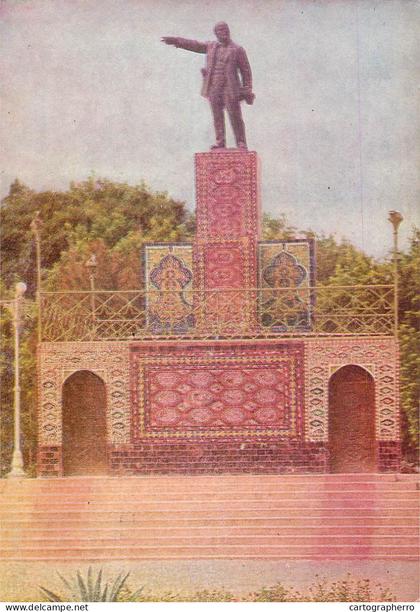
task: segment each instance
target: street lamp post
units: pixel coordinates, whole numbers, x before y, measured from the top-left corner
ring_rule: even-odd
[[[397,338],[398,332],[398,326],[399,320],[398,316],[399,296],[398,267],[398,232],[399,226],[403,220],[403,216],[400,212],[392,210],[389,213],[388,219],[391,223],[393,227],[393,257],[394,279],[394,333]]]
[[[7,478],[21,478],[26,477],[20,443],[20,427],[21,423],[20,400],[20,339],[21,317],[21,306],[24,294],[27,288],[25,283],[19,281],[15,288],[15,299],[7,304],[12,311],[13,315],[14,331],[14,445],[10,472],[7,474]]]
[[[96,318],[95,313],[95,278],[97,266],[97,262],[96,255],[92,254],[91,256],[85,264],[88,271],[90,284],[90,303],[92,323],[92,328],[94,332],[96,332],[95,327]]]

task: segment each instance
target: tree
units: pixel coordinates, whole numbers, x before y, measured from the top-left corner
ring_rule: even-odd
[[[400,358],[401,364],[400,377],[402,417],[403,448],[408,459],[417,463],[418,459],[419,431],[420,377],[420,327],[419,323],[420,301],[420,229],[414,228],[412,234],[408,251],[400,256],[400,289],[399,312],[400,328],[399,332],[400,346]]]
[[[42,247],[43,287],[50,290],[89,289],[89,277],[85,264],[91,254],[96,253],[98,264],[96,283],[98,288],[109,289],[138,288],[141,284],[140,248],[145,242],[186,240],[193,221],[183,202],[176,201],[163,192],[153,192],[143,183],[135,186],[98,179],[90,178],[80,183],[73,183],[67,191],[58,192],[48,191],[37,193],[16,179],[12,184],[8,194],[3,200],[0,208],[2,271],[2,300],[13,295],[15,282],[24,280],[29,287],[25,297],[27,309],[33,311],[36,284],[35,245],[30,226],[37,210],[43,222],[41,233]],[[36,333],[36,317],[32,316],[24,322],[21,344],[21,385],[22,435],[25,464],[33,471],[36,446]],[[10,314],[2,308],[0,323],[3,340],[0,373],[2,382],[1,445],[0,469],[3,474],[9,469],[12,448],[13,430],[13,332]]]
[[[163,192],[153,192],[143,183],[133,187],[125,183],[116,183],[103,179],[90,178],[82,183],[72,183],[69,190],[64,192],[47,191],[35,193],[17,180],[12,184],[8,196],[3,200],[0,212],[0,221],[2,228],[2,276],[7,287],[23,277],[28,286],[28,295],[33,295],[35,287],[35,253],[33,236],[30,230],[30,223],[38,210],[43,223],[41,235],[42,243],[42,265],[47,274],[70,249],[79,252],[89,252],[89,245],[99,241],[108,249],[118,251],[122,254],[127,253],[127,239],[134,246],[141,236],[143,241],[177,241],[186,239],[189,215],[183,202],[176,201]]]
[[[262,221],[262,240],[282,240],[295,238],[297,231],[295,227],[288,225],[285,215],[281,215],[277,218],[273,218],[269,213],[264,213]]]

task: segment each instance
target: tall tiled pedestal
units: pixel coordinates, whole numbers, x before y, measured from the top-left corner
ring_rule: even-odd
[[[194,245],[194,261],[195,287],[200,290],[197,297],[200,303],[198,326],[202,328],[213,329],[217,335],[238,331],[242,334],[256,326],[256,301],[255,289],[257,285],[257,243],[260,232],[259,166],[256,152],[227,150],[221,152],[197,153],[195,157],[197,230]]]

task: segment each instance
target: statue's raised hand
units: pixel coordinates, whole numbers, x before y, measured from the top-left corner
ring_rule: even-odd
[[[168,45],[177,45],[178,39],[177,37],[163,37],[162,36],[161,41]]]

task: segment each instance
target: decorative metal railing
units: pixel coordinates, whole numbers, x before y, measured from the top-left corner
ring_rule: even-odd
[[[186,293],[177,291],[145,291],[139,290],[117,291],[73,291],[40,293],[40,335],[42,341],[138,340],[163,339],[260,338],[283,336],[320,336],[393,335],[395,319],[394,290],[393,285],[345,286],[325,286],[298,288],[235,290],[190,290]]]

